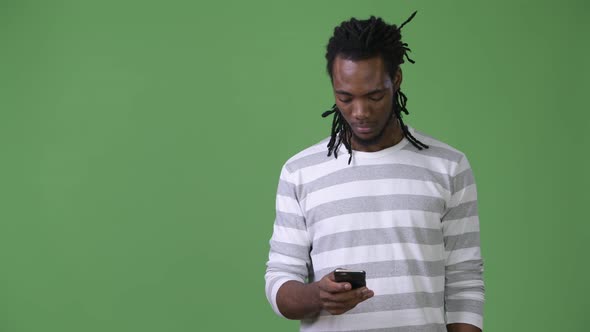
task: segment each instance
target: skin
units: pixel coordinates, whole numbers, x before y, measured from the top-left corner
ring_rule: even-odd
[[[402,80],[402,73],[400,68],[391,78],[381,57],[377,57],[354,61],[338,57],[334,61],[332,73],[332,82],[336,103],[342,115],[349,125],[353,133],[351,142],[354,150],[368,152],[375,152],[392,146],[400,142],[403,138],[403,133],[399,123],[392,113],[395,93],[400,87]],[[345,282],[339,283],[334,280],[333,272],[308,285],[297,281],[289,281],[283,284],[277,294],[277,304],[280,311],[284,316],[290,319],[301,319],[317,315],[321,310],[325,310],[334,315],[342,314],[352,309],[360,303],[374,296],[374,292],[366,287],[352,290],[350,284]],[[451,332],[477,332],[482,330],[470,324],[449,324],[446,329]]]
[[[481,329],[477,328],[478,327],[469,324],[459,323],[455,323],[453,324],[448,324],[447,327],[447,331],[450,332],[481,332]]]
[[[392,146],[400,142],[403,138],[403,133],[399,122],[393,113],[394,97],[402,82],[402,73],[400,68],[391,78],[381,57],[376,57],[355,61],[337,57],[333,63],[332,78],[333,88],[336,104],[342,115],[352,130],[352,137],[351,142],[354,150],[366,152],[375,152]]]
[[[290,319],[300,319],[317,315],[323,309],[334,315],[338,315],[346,312],[354,308],[359,303],[364,301],[374,296],[374,292],[365,287],[352,290],[351,285],[346,282],[335,282],[333,272],[316,282],[306,284],[296,281],[289,281],[282,285],[277,294],[277,304],[279,309],[284,316]]]

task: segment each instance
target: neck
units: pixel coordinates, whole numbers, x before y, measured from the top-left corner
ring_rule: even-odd
[[[382,150],[388,148],[397,144],[403,140],[404,136],[399,120],[395,116],[391,116],[390,120],[383,130],[374,140],[370,141],[366,141],[360,140],[353,135],[351,141],[352,146],[353,150],[365,152],[374,152]]]

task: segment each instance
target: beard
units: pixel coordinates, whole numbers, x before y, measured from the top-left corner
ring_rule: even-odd
[[[354,142],[362,146],[371,146],[377,144],[383,137],[388,126],[391,125],[392,121],[394,121],[396,117],[395,117],[393,109],[392,109],[387,121],[381,130],[374,136],[370,138],[366,139],[364,139],[356,135],[353,130],[349,130],[352,134],[352,138],[354,139]]]

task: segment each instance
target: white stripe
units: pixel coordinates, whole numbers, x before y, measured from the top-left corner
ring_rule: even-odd
[[[277,195],[276,198],[276,210],[287,213],[291,213],[295,214],[299,216],[302,216],[301,210],[299,204],[296,199],[286,196],[281,195]]]
[[[479,220],[478,216],[473,216],[465,218],[453,220],[447,220],[442,223],[443,231],[444,235],[447,236],[459,235],[464,233],[475,232],[479,232]]]
[[[444,291],[445,285],[445,281],[444,277],[434,277],[412,276],[402,276],[400,277],[394,277],[367,279],[367,287],[374,291],[375,295],[385,295],[400,294],[418,292],[425,292],[432,293]]]
[[[438,213],[413,210],[398,210],[394,211],[368,212],[342,215],[324,219],[310,226],[309,231],[313,234],[314,238],[320,238],[324,236],[334,234],[334,225],[338,225],[338,232],[344,232],[368,229],[394,228],[397,227],[411,227],[433,229],[441,230],[442,224]]]
[[[448,256],[446,263],[447,265],[451,265],[459,263],[464,261],[475,260],[481,259],[480,247],[474,247],[472,248],[457,249],[451,252],[445,251]]]
[[[339,200],[358,197],[363,197],[385,195],[421,195],[441,198],[447,201],[451,198],[450,192],[437,183],[418,180],[396,179],[380,179],[372,180],[358,181],[340,184],[321,189],[308,194],[301,202],[304,211],[308,211],[313,208],[319,205]]]
[[[269,254],[269,262],[277,263],[281,264],[299,266],[305,266],[306,262],[303,260],[290,256],[285,255],[272,251]]]
[[[302,246],[309,246],[309,239],[306,231],[291,228],[274,225],[273,230],[272,240],[285,243],[294,244]]]
[[[473,201],[477,201],[477,195],[476,188],[475,184],[472,184],[455,193],[451,198],[448,204],[449,209],[457,206],[462,203]]]
[[[293,183],[290,179],[291,173],[283,166],[280,173],[279,179],[282,180],[286,182]]]
[[[389,328],[401,326],[421,325],[430,324],[444,324],[443,308],[420,308],[418,309],[413,309],[367,313],[319,316],[312,326],[305,325],[302,321],[301,331],[341,331],[362,330],[384,328]]]
[[[423,167],[427,165],[429,169],[444,174],[449,174],[449,170],[450,170],[458,166],[459,164],[458,162],[443,158],[429,155],[423,155],[418,152],[416,152],[405,150],[399,152],[400,157],[402,157],[401,162],[408,164],[414,165],[419,167]]]
[[[443,252],[442,245],[429,245],[406,243],[396,243],[390,244],[349,247],[323,252],[312,256],[315,271],[338,266],[344,266],[352,264],[356,264],[395,260],[408,260],[437,261],[443,259]]]
[[[458,164],[457,163],[446,159],[432,156],[424,156],[408,150],[400,150],[396,151],[395,158],[396,162],[392,163],[390,158],[366,159],[362,159],[362,165],[404,165],[413,166],[423,168],[443,174],[449,174],[449,170]]]
[[[409,127],[410,131],[413,135],[415,137],[420,141],[421,141],[427,145],[435,147],[445,148],[445,149],[458,153],[458,154],[462,154],[460,151],[445,143],[434,138],[429,137],[417,132],[411,127]]]
[[[265,292],[269,300],[271,299],[270,297],[272,294],[272,289],[268,289],[274,280],[286,279],[291,280],[294,278],[289,273],[285,272],[268,272],[268,270],[265,274]]]
[[[327,162],[322,163],[312,166],[306,168],[299,173],[298,185],[303,185],[308,183],[317,179],[346,168],[351,167],[343,159],[348,157],[341,158],[343,157],[341,155],[338,159],[334,159]]]
[[[278,291],[283,284],[292,279],[286,278],[282,278],[280,279],[274,283],[273,289],[271,290],[270,294],[267,295],[267,297],[275,313],[282,317],[284,317],[280,311],[277,304],[276,299]]]
[[[468,312],[446,312],[447,320],[447,324],[456,323],[465,323],[473,325],[478,327],[483,330],[483,317],[477,314],[472,313]]]
[[[463,280],[465,281],[460,281],[452,283],[447,283],[448,288],[449,287],[458,288],[470,287],[483,286],[484,284],[483,280]]]
[[[473,300],[484,301],[484,297],[482,293],[482,292],[467,291],[465,292],[461,292],[461,293],[446,297],[449,299],[456,300]]]
[[[289,158],[285,164],[288,164],[293,162],[297,162],[298,160],[308,156],[311,155],[321,152],[325,152],[327,156],[327,138],[301,151],[290,158]]]
[[[368,158],[358,160],[359,166],[376,165],[401,165],[414,166],[422,168],[427,167],[428,170],[437,172],[445,175],[449,175],[449,170],[458,164],[457,163],[444,159],[416,154],[410,151],[402,150],[396,152],[396,162],[392,162],[391,158]],[[339,158],[331,161],[308,167],[300,172],[300,178],[298,182],[299,185],[304,185],[317,179],[351,166]]]
[[[454,174],[459,174],[464,171],[471,168],[469,163],[467,159],[464,156],[454,171],[453,175]]]

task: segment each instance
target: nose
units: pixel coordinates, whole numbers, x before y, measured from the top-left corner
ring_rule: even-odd
[[[363,101],[361,100],[357,100],[352,106],[352,115],[355,119],[360,120],[364,120],[368,118],[370,114],[370,112],[369,105]]]

